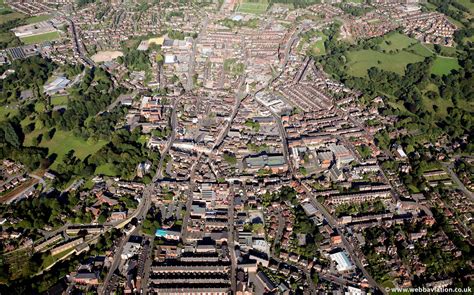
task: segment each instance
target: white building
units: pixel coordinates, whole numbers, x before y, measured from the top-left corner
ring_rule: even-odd
[[[354,266],[345,252],[341,251],[336,253],[330,254],[330,259],[336,263],[336,267],[339,272],[344,272],[353,269]]]

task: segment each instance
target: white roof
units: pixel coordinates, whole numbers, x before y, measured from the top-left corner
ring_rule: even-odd
[[[337,265],[336,266],[338,271],[341,272],[343,272],[352,269],[353,265],[349,258],[345,252],[341,251],[333,254],[330,254],[330,257],[332,261],[336,262]]]

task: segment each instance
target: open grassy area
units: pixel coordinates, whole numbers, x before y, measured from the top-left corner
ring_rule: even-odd
[[[439,54],[442,56],[451,57],[452,57],[456,56],[457,52],[456,48],[454,47],[440,46],[441,50]],[[424,44],[422,45],[430,50],[430,51],[435,52],[435,48],[434,44]]]
[[[10,9],[5,5],[4,0],[0,0],[0,13],[1,13],[5,11],[10,11]]]
[[[51,19],[52,17],[52,15],[46,14],[45,15],[41,15],[35,16],[25,19],[25,22],[28,24],[38,23],[39,22]]]
[[[24,18],[25,16],[24,14],[17,12],[11,12],[9,13],[0,15],[0,25],[8,22],[13,20],[20,19]],[[3,10],[0,9],[0,13],[2,11],[11,11],[7,8],[6,8]]]
[[[68,100],[68,96],[66,95],[56,95],[52,97],[51,98],[51,103],[53,106],[62,105],[67,105]]]
[[[429,111],[431,111],[435,113],[436,117],[441,118],[445,118],[447,115],[447,108],[449,107],[453,107],[453,105],[451,101],[446,99],[438,98],[433,100],[428,98],[424,96],[422,100],[422,102],[425,108]],[[436,106],[436,111],[435,109]]]
[[[36,113],[40,113],[44,112],[44,111],[46,107],[44,102],[37,102],[36,104],[35,102],[34,109]]]
[[[44,139],[40,142],[39,146],[48,148],[49,154],[57,154],[57,160],[61,161],[62,157],[70,150],[74,150],[75,154],[78,158],[83,159],[90,155],[95,153],[103,146],[108,142],[104,140],[100,140],[96,142],[89,140],[85,140],[81,138],[76,137],[71,131],[67,131],[57,130],[51,140]],[[24,145],[28,146],[32,145],[32,140],[36,137],[47,132],[47,128],[41,128],[33,131],[25,136],[25,141]],[[55,161],[52,168],[56,167],[58,161]]]
[[[18,110],[15,106],[11,105],[6,106],[4,105],[2,106],[0,106],[0,120],[2,120],[7,118],[11,116],[16,116],[14,115],[18,114]]]
[[[449,74],[451,70],[460,68],[457,59],[449,56],[456,56],[456,48],[441,47],[440,55],[436,55],[433,44],[423,44],[416,40],[407,36],[397,32],[387,34],[379,45],[384,52],[373,50],[362,50],[352,51],[347,54],[348,66],[348,73],[353,76],[363,77],[371,67],[376,67],[383,70],[390,71],[403,75],[408,64],[423,61],[425,57],[436,56],[431,72],[436,75],[440,75]]]
[[[74,247],[73,249],[69,249],[57,254],[53,256],[51,255],[47,257],[43,260],[43,265],[42,263],[41,269],[45,269],[49,267],[52,264],[59,260],[73,251],[74,251]]]
[[[424,45],[420,43],[417,43],[409,47],[408,51],[412,52],[420,56],[424,57],[428,57],[433,55],[433,52]]]
[[[114,165],[109,163],[96,167],[95,174],[99,175],[112,176],[116,176],[117,174],[115,171]]]
[[[456,2],[457,2],[470,10],[471,15],[474,14],[474,2],[471,1],[473,0],[456,0]]]
[[[15,36],[13,32],[9,31],[10,32],[0,33],[0,42],[9,43],[14,42],[14,41],[17,37]]]
[[[431,69],[431,73],[440,76],[449,74],[452,70],[455,70],[460,68],[460,66],[457,59],[455,58],[440,57],[438,56],[435,60],[433,65]]]
[[[310,50],[313,55],[317,56],[326,54],[326,49],[324,44],[325,40],[326,42],[327,36],[321,32],[317,32],[316,34],[320,37],[322,38],[311,45],[309,50]]]
[[[380,45],[381,50],[383,50],[388,51],[386,52],[393,51],[402,50],[416,43],[417,43],[417,41],[405,35],[404,35],[397,32],[396,33],[392,33],[385,36],[384,40]]]
[[[60,38],[60,36],[59,32],[58,32],[54,31],[56,32],[51,32],[27,37],[21,38],[21,41],[26,44],[33,44],[40,43],[48,41],[56,40]]]
[[[238,5],[237,12],[248,13],[259,14],[264,13],[267,9],[268,5],[268,1],[266,0],[258,0],[254,1],[246,0],[242,0],[240,4]]]
[[[361,77],[367,75],[367,71],[372,67],[377,67],[384,70],[394,72],[403,75],[407,65],[413,63],[422,61],[424,58],[418,55],[404,51],[401,51],[395,54],[388,54],[372,50],[360,50],[358,51],[349,52],[347,57],[349,62],[349,66],[348,73],[351,75]]]
[[[454,107],[453,102],[450,100],[439,97],[432,99],[428,98],[427,93],[429,91],[435,92],[439,95],[440,93],[438,88],[435,84],[431,83],[424,88],[423,92],[422,103],[424,108],[428,111],[434,113],[435,117],[442,119],[446,118],[449,114],[448,113],[448,108]],[[459,100],[458,105],[459,107],[472,112],[474,111],[474,102],[469,102],[465,100]]]

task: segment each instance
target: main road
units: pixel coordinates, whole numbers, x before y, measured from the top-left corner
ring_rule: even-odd
[[[313,195],[311,188],[306,184],[302,182],[302,186],[306,193],[310,198],[311,203],[321,212],[328,223],[341,237],[343,244],[345,248],[356,265],[362,272],[367,279],[368,283],[373,287],[376,288],[383,293],[386,294],[385,289],[380,286],[372,277],[365,268],[361,262],[357,254],[354,246],[348,241],[342,228],[333,217],[319,201]]]
[[[319,201],[314,197],[310,188],[306,184],[302,183],[302,186],[313,203],[321,212],[331,227],[335,229],[340,235],[344,246],[354,262],[367,279],[369,284],[375,288],[379,289],[382,293],[386,293],[385,289],[380,286],[371,276],[364,267],[356,253],[354,248],[346,238],[342,229],[337,222]],[[278,125],[283,147],[283,152],[290,168],[290,172],[293,179],[297,179],[289,154],[289,150],[287,142],[287,133],[281,121],[281,117],[270,108],[261,103],[259,103],[263,106],[273,115]],[[302,27],[298,28],[289,40],[285,49],[285,57],[281,73],[274,79],[268,82],[267,86],[269,86],[275,82],[281,75],[284,71],[288,61],[291,50],[298,36],[306,27]],[[266,88],[265,86],[256,91],[254,95]],[[349,115],[350,121],[355,121],[350,117]]]

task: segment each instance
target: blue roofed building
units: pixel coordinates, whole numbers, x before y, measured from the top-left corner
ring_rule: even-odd
[[[175,231],[162,229],[157,229],[155,233],[155,236],[161,238],[163,238],[169,240],[180,240],[181,236],[181,234],[179,231]]]

